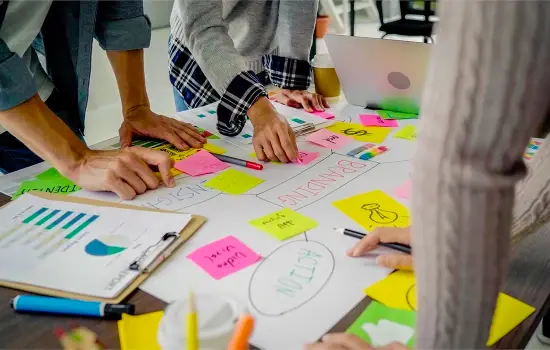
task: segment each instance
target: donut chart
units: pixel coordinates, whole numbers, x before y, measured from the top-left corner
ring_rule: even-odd
[[[110,235],[108,236],[100,237],[99,239],[95,239],[88,243],[85,248],[85,252],[89,255],[94,256],[108,256],[118,254],[127,249],[130,243],[126,237],[115,235]]]

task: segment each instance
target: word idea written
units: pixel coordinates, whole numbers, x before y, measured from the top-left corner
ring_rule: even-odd
[[[391,131],[391,128],[371,127],[367,127],[360,124],[342,122],[338,122],[330,126],[326,129],[345,136],[351,137],[357,141],[361,142],[365,142],[382,143]]]
[[[326,148],[333,149],[338,149],[345,145],[349,144],[353,141],[351,138],[340,135],[326,129],[323,129],[311,134],[306,138],[307,140],[314,143]]]
[[[281,210],[257,219],[250,221],[250,224],[258,229],[267,233],[279,240],[284,240],[295,236],[318,226],[317,222],[307,217],[288,208],[286,208]]]
[[[379,115],[361,114],[360,115],[360,120],[362,125],[367,126],[388,127],[397,127],[398,125],[397,121],[392,119],[382,119]]]
[[[259,261],[261,257],[243,243],[233,236],[227,236],[227,237],[211,243],[196,250],[187,257],[205,271],[216,280],[221,279],[229,275],[245,268]]]
[[[175,168],[192,176],[198,176],[206,174],[215,173],[226,169],[230,166],[221,161],[206,151],[202,150],[190,156],[175,163],[174,166]]]

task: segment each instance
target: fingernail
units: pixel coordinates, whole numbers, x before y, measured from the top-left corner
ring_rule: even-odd
[[[175,185],[175,180],[174,178],[170,178],[168,182],[170,182],[167,184],[171,187],[174,187]]]

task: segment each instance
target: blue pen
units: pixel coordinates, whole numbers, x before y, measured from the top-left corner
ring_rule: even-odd
[[[111,304],[98,302],[40,296],[26,295],[20,295],[11,300],[11,307],[18,312],[44,313],[55,314],[71,315],[89,317],[100,317],[112,319],[120,319],[123,313],[133,315],[135,312],[135,306],[131,304]]]

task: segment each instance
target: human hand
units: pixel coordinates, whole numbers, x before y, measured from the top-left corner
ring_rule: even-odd
[[[292,107],[297,108],[303,107],[307,112],[312,112],[315,110],[320,111],[324,111],[325,109],[330,107],[323,96],[315,93],[311,93],[307,91],[303,90],[293,90],[283,89],[274,96],[276,101],[281,103]]]
[[[104,151],[89,151],[67,172],[66,176],[83,188],[92,191],[110,191],[116,193],[121,199],[128,200],[133,199],[136,195],[144,193],[146,190],[155,189],[159,186],[159,180],[149,166],[157,167],[164,183],[170,187],[175,187],[175,181],[169,172],[172,166],[172,161],[167,153],[140,147],[129,147],[120,150]]]
[[[410,245],[410,227],[403,228],[383,227],[379,227],[364,237],[352,248],[346,253],[352,257],[357,257],[366,255],[369,252],[377,248],[379,242],[388,243],[400,243]],[[382,266],[396,269],[413,270],[413,264],[412,255],[395,253],[397,254],[387,254],[379,256],[376,260],[376,263]]]
[[[388,350],[407,350],[408,348],[401,344],[396,342],[380,347],[375,347],[370,345],[354,335],[346,333],[334,333],[325,335],[322,339],[322,342],[311,344],[304,346],[304,350],[369,350],[373,349]]]
[[[298,151],[294,132],[284,117],[278,114],[270,102],[266,97],[260,97],[252,106],[248,112],[249,117],[254,127],[253,146],[258,159],[262,161],[279,161],[285,163],[296,160],[298,156]]]
[[[190,124],[181,122],[155,113],[147,106],[138,106],[125,113],[123,122],[119,130],[120,144],[122,148],[131,146],[133,135],[148,137],[165,140],[172,144],[181,150],[187,150],[190,148],[201,148],[206,141],[194,127]]]

